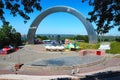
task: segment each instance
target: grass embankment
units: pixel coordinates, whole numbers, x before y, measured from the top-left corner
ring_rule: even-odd
[[[83,42],[79,42],[77,43],[80,47],[80,49],[98,49],[100,44],[99,43],[97,44],[91,44]]]
[[[120,54],[120,42],[111,42],[110,48],[111,46],[111,48],[109,52],[113,54]],[[108,52],[108,51],[107,50],[107,52]]]
[[[120,54],[120,42],[114,42],[116,41],[112,42],[111,41],[110,47],[111,49],[110,50],[106,50],[106,53],[119,54]],[[100,45],[100,43],[95,44],[91,44],[83,42],[79,42],[77,43],[80,47],[80,49],[98,49]]]

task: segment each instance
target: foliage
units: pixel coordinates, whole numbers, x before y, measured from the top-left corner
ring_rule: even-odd
[[[120,42],[113,41],[113,43],[112,41],[110,47],[111,49],[110,50],[106,50],[106,53],[116,54],[120,54],[120,48],[119,50],[120,46]],[[100,45],[100,43],[95,44],[91,44],[83,42],[78,42],[77,44],[79,45],[81,49],[98,49]]]
[[[57,42],[60,43],[61,37],[62,36],[58,35],[56,37]]]
[[[41,0],[0,0],[0,21],[1,19],[4,24],[8,24],[10,22],[7,22],[4,16],[4,15],[6,11],[10,11],[10,14],[14,16],[15,16],[19,15],[25,19],[24,23],[25,22],[26,23],[28,19],[29,21],[30,17],[29,18],[28,14],[34,12],[34,9],[41,10],[40,1]]]
[[[112,44],[110,46],[111,48],[109,52],[113,54],[118,54],[119,53],[120,55],[120,42],[114,42],[116,41],[110,43]]]
[[[66,38],[71,40],[75,40],[75,39],[74,35],[73,37],[66,37]]]
[[[12,36],[14,36],[10,39],[12,39],[11,42],[12,45],[16,46],[21,45],[21,34],[19,32],[15,32]]]
[[[12,29],[12,26],[7,25],[3,25],[1,29],[0,27],[0,45],[1,49],[3,46],[10,45],[17,46],[21,44],[21,34],[17,32],[16,31],[13,27]]]
[[[38,34],[37,38],[39,38],[41,40],[46,40],[49,39],[45,36],[39,36]]]
[[[118,27],[119,32],[120,30],[120,0],[82,0],[82,2],[87,1],[89,1],[89,5],[94,7],[93,11],[92,11],[88,13],[90,16],[91,17],[87,19],[91,22],[94,22],[96,24],[97,28],[96,30],[98,34],[106,33],[109,32],[110,29],[116,27]]]
[[[99,43],[97,44],[91,44],[83,42],[78,42],[77,44],[79,45],[81,49],[98,49],[100,44]]]
[[[82,35],[77,35],[75,38],[75,40],[85,40],[83,41],[88,42],[88,36]]]
[[[79,40],[81,41],[88,42],[88,36],[86,35],[79,35],[72,37],[68,37],[68,39],[80,41]]]
[[[117,42],[120,42],[120,37],[119,37],[115,39]]]

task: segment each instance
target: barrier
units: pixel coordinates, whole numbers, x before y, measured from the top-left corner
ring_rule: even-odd
[[[90,55],[94,55],[103,56],[105,55],[105,51],[103,50],[81,50],[79,53],[80,56]]]

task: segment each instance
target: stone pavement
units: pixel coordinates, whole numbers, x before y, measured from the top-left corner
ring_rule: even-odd
[[[65,67],[61,69],[62,68],[57,68],[53,67],[53,68],[46,67],[42,68],[44,67],[34,66],[35,67],[28,66],[24,66],[18,71],[17,72],[18,74],[22,74],[33,75],[71,75],[71,73],[72,67]],[[99,72],[112,71],[120,71],[120,64],[119,60],[120,60],[119,58],[114,58],[108,61],[106,61],[102,63],[92,66],[81,68],[80,69],[79,73],[76,73],[76,75],[91,74]],[[9,70],[8,71],[6,70],[7,71],[3,70],[3,72],[1,69],[0,74],[6,74],[7,72],[10,73],[14,74],[15,73]]]
[[[46,52],[44,48],[41,47],[43,46],[35,45],[32,46],[28,45],[26,46],[22,49],[17,52],[13,53],[9,55],[4,56],[0,56],[0,74],[13,74],[18,73],[16,74],[32,75],[37,75],[41,76],[46,75],[46,76],[53,75],[71,75],[71,71],[72,69],[71,65],[70,67],[57,68],[53,66],[51,69],[51,67],[41,66],[43,67],[38,66],[34,66],[24,65],[23,66],[21,69],[16,72],[14,69],[15,62],[16,63],[22,63],[27,64],[33,62],[37,60],[41,60],[54,58],[67,57],[74,56],[78,56],[80,55],[76,53],[78,52],[51,52],[53,53],[49,52]],[[79,73],[76,73],[75,76],[81,77],[85,77],[83,76],[88,75],[100,72],[111,71],[120,71],[120,58],[113,57],[113,55],[111,56],[108,55],[108,57],[106,57],[106,60],[98,64],[90,66],[79,67],[80,70]],[[76,67],[75,70],[77,69]]]
[[[23,75],[38,76],[44,76],[48,77],[46,76],[51,76],[51,78],[56,78],[58,77],[57,76],[61,77],[65,75],[68,75],[68,77],[70,76],[74,76],[79,78],[83,78],[87,75],[91,75],[96,73],[110,71],[120,71],[120,64],[119,60],[120,60],[119,58],[115,58],[111,59],[108,61],[103,62],[103,63],[88,67],[81,68],[79,73],[74,74],[76,75],[71,75],[71,68],[67,68],[66,70],[66,68],[62,70],[57,69],[59,70],[52,70],[48,69],[50,70],[45,69],[47,70],[37,67],[28,67],[30,66],[24,67],[23,65],[23,69],[22,67],[18,72],[17,70],[18,75]],[[0,74],[4,75],[7,74],[15,74],[15,72],[11,70],[12,71],[8,70],[0,70]],[[55,76],[56,76],[56,77],[52,77]],[[40,79],[39,77],[38,80]],[[47,80],[49,79],[44,79]]]

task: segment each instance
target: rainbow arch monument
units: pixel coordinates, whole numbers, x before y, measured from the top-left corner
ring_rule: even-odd
[[[89,43],[93,43],[91,44],[97,43],[97,35],[94,28],[93,27],[91,23],[87,20],[86,19],[79,11],[73,8],[66,6],[54,6],[50,8],[49,8],[38,15],[35,19],[30,26],[27,36],[28,45],[29,44],[34,44],[34,39],[36,31],[38,27],[42,20],[50,14],[58,12],[65,12],[73,15],[79,19],[81,21],[85,28],[87,32],[89,40]]]

